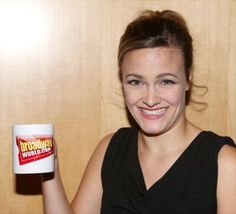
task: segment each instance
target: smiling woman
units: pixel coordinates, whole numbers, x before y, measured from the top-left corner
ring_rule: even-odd
[[[211,130],[220,135],[229,135],[236,141],[236,84],[235,60],[236,56],[236,29],[228,26],[236,26],[236,1],[228,0],[192,1],[154,0],[127,1],[97,0],[0,0],[0,36],[1,40],[0,55],[0,207],[0,213],[14,214],[51,213],[62,213],[61,188],[56,188],[57,178],[61,175],[68,201],[72,201],[88,160],[101,137],[115,131],[120,127],[130,126],[127,116],[121,89],[122,83],[118,79],[117,55],[119,39],[128,23],[143,9],[160,10],[171,9],[177,11],[185,17],[193,37],[194,52],[193,83],[208,86],[209,92],[200,98],[204,91],[200,88],[192,90],[193,99],[207,103],[208,107],[203,111],[195,111],[195,105],[190,102],[186,109],[186,117],[204,130]],[[167,165],[182,151],[184,142],[175,137],[172,144],[170,136],[162,139],[168,144],[161,144],[159,140],[155,142],[144,143],[134,123],[132,129],[120,129],[111,142],[105,160],[101,152],[107,151],[102,145],[108,145],[109,137],[100,144],[88,166],[73,206],[80,213],[101,214],[99,206],[103,205],[103,213],[148,213],[150,205],[164,204],[159,208],[168,209],[173,213],[213,213],[205,210],[201,212],[200,205],[212,206],[208,199],[216,200],[208,194],[214,185],[209,179],[216,176],[209,169],[207,160],[213,160],[210,146],[206,151],[205,156],[194,156],[192,152],[203,145],[220,145],[231,141],[226,137],[218,143],[211,139],[209,144],[205,144],[204,139],[210,133],[204,132],[200,135],[166,175],[160,179],[156,175],[165,173],[164,168],[158,168],[162,163]],[[13,123],[36,123],[50,122],[55,124],[55,136],[57,143],[60,172],[56,170],[55,178],[43,183],[44,193],[48,190],[52,195],[44,195],[45,202],[49,207],[43,211],[41,194],[39,196],[41,184],[36,176],[13,176],[12,169],[11,127]],[[224,175],[219,182],[220,189],[217,194],[219,201],[217,214],[230,213],[222,209],[231,208],[229,203],[235,204],[236,199],[224,200],[225,192],[230,196],[236,188],[230,179],[236,181],[227,161],[230,155],[224,156],[227,151],[223,149],[219,158],[227,164],[220,165],[220,175]],[[166,75],[165,70],[165,76],[155,75],[156,86],[149,81],[149,89],[171,90],[177,85],[175,77]],[[146,75],[130,76],[129,87],[135,90],[147,88]],[[150,118],[158,114],[166,121],[169,110],[150,108],[142,110]],[[101,164],[104,159],[103,180],[104,188],[100,189],[101,185]],[[155,121],[139,116],[148,126]],[[170,147],[163,147],[160,153],[155,149],[158,145],[174,145]],[[197,167],[191,159],[199,160],[203,167]],[[102,202],[98,200],[99,194],[104,192]],[[164,100],[159,99],[156,106],[162,105]],[[189,176],[180,179],[179,174],[186,175],[187,171]],[[153,209],[153,213],[169,213],[157,210]],[[188,184],[198,184],[202,186],[194,185],[190,189]],[[175,149],[179,144],[180,150],[170,150]],[[189,177],[193,178],[192,183],[188,181]],[[34,32],[26,33],[31,28]],[[137,55],[139,50],[133,50]],[[155,192],[160,193],[156,198]],[[232,207],[231,212],[236,213]],[[149,200],[154,198],[158,201]]]
[[[46,213],[76,213],[85,214],[89,213],[96,214],[153,214],[157,213],[164,214],[187,214],[191,213],[218,214],[232,214],[236,212],[235,202],[236,198],[236,154],[235,145],[230,137],[222,137],[212,132],[204,130],[190,122],[185,113],[186,105],[186,92],[191,88],[192,78],[192,67],[193,57],[192,38],[184,20],[179,13],[171,10],[155,11],[146,10],[128,25],[120,40],[118,55],[120,76],[122,81],[125,103],[136,123],[136,126],[120,129],[104,138],[97,147],[88,164],[76,195],[70,207],[65,194],[60,176],[59,166],[56,158],[54,177],[42,176],[42,183],[45,209]]]
[[[32,49],[38,46],[43,39],[45,39],[48,24],[48,20],[42,12],[36,2],[32,1],[28,1],[24,2],[20,1],[19,2],[13,1],[5,2],[0,2],[0,49],[4,54],[9,53],[17,53],[27,51]]]

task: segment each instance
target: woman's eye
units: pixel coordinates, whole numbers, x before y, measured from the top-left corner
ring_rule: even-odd
[[[130,85],[134,85],[134,86],[142,84],[141,83],[141,81],[139,80],[130,80],[126,82]]]
[[[168,79],[164,80],[160,83],[163,85],[172,85],[176,83],[177,82],[172,81],[174,80],[169,80]]]

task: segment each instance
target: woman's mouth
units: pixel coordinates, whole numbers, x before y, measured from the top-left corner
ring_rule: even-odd
[[[169,107],[162,107],[164,108],[152,109],[140,108],[142,114],[144,118],[149,119],[158,119],[165,114],[168,108]]]

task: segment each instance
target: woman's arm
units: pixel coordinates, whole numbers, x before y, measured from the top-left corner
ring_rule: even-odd
[[[62,182],[60,176],[57,158],[56,157],[55,164],[55,171],[53,179],[44,175],[42,184],[43,196],[44,209],[46,214],[68,214],[72,213],[79,214],[99,214],[101,207],[102,190],[101,175],[101,169],[104,156],[112,135],[109,135],[102,140],[97,147],[94,152],[90,159],[86,168],[84,174],[77,192],[75,197],[70,205],[67,199]]]
[[[44,174],[41,176],[42,180],[42,189],[43,197],[44,213],[47,214],[66,214],[64,213],[70,214],[74,213],[71,208],[66,195],[62,182],[59,171],[58,162],[56,158],[55,163],[55,171],[52,175],[52,173],[48,174]]]
[[[223,146],[223,147],[219,153],[218,160],[218,173],[217,192],[217,214],[236,214],[236,149],[230,146],[227,145]]]
[[[77,192],[75,197],[72,203],[73,210],[74,210],[76,214],[100,214],[101,204],[102,194],[103,192],[101,178],[101,172],[102,164],[106,150],[112,136],[113,135],[109,135],[102,140],[95,150],[89,161]]]

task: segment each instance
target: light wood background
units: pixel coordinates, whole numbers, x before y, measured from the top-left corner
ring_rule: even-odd
[[[118,74],[116,56],[119,39],[127,24],[137,16],[138,12],[144,9],[151,9],[155,10],[172,9],[178,11],[186,18],[194,39],[195,64],[194,69],[194,79],[195,83],[208,86],[208,93],[202,97],[197,95],[202,94],[202,89],[194,90],[194,99],[208,104],[204,111],[198,111],[199,106],[191,104],[186,111],[190,120],[204,129],[211,130],[223,135],[229,135],[236,141],[236,70],[235,66],[236,52],[236,0],[111,0],[52,0],[34,1],[22,1],[22,5],[29,3],[40,9],[46,19],[45,26],[47,33],[38,46],[29,50],[8,53],[0,50],[0,193],[0,214],[21,214],[43,213],[39,182],[37,176],[15,176],[12,172],[12,163],[11,128],[13,123],[53,123],[58,146],[62,177],[69,200],[73,198],[89,157],[100,139],[105,135],[123,126],[128,126]]]

